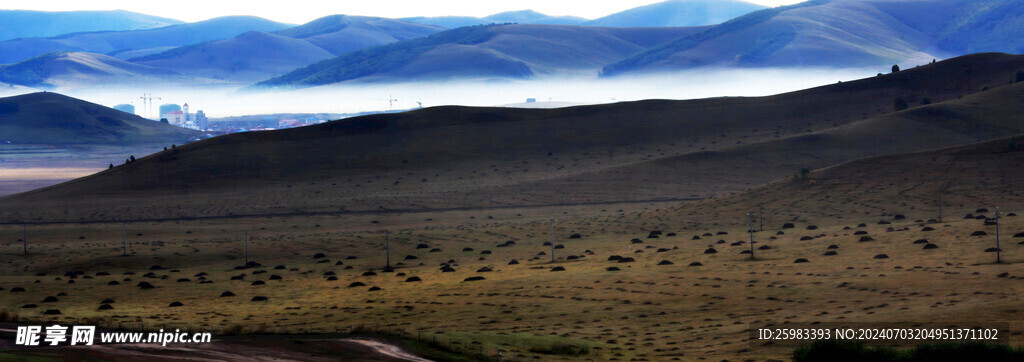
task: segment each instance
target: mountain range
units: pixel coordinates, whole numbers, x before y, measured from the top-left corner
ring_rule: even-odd
[[[1010,40],[1021,36],[1024,28],[1024,4],[1010,0],[998,0],[979,2],[964,0],[923,0],[913,1],[891,0],[814,0],[799,4],[758,11],[733,19],[702,32],[675,40],[605,67],[603,73],[607,75],[684,69],[707,66],[728,67],[858,67],[907,62],[921,64],[931,60],[978,52],[993,51],[1016,53],[1024,51],[1024,44]]]
[[[745,189],[799,173],[802,168],[819,169],[862,158],[940,149],[1024,133],[1019,101],[1024,94],[1024,81],[1008,85],[1005,80],[1024,67],[1024,56],[988,53],[960,57],[885,75],[766,97],[728,97],[681,101],[655,100],[553,109],[518,109],[445,106],[400,113],[363,116],[293,129],[236,134],[190,143],[172,152],[158,152],[132,164],[54,187],[4,198],[3,211],[13,219],[41,217],[52,219],[91,217],[74,210],[90,210],[114,219],[126,217],[125,196],[148,195],[131,203],[131,212],[158,217],[186,217],[288,213],[433,209],[440,207],[491,207],[707,197]],[[107,203],[111,190],[128,190],[113,196]],[[893,108],[897,97],[906,105]]]
[[[140,56],[144,54],[207,41],[230,38],[249,31],[261,31],[270,32],[292,27],[287,24],[283,24],[252,16],[228,16],[192,23],[174,25],[155,29],[120,31],[104,31],[66,34],[47,38],[23,38],[0,42],[0,63],[12,63],[51,52],[64,51],[86,52],[106,54],[123,59]]]
[[[105,31],[136,30],[149,29],[181,24],[183,23],[177,20],[120,10],[106,11],[60,11],[0,10],[0,37],[0,41],[18,38],[49,37],[65,34],[82,32]]]
[[[32,67],[8,66],[2,79],[25,86],[62,84],[60,79],[45,79],[41,72],[25,73],[26,68],[38,69],[43,61],[68,58],[66,51],[106,55],[143,67],[134,68],[120,62],[117,67],[127,73],[136,68],[146,77],[156,75],[152,68],[164,69],[171,82],[184,79],[201,83],[221,82],[296,87],[351,81],[379,82],[446,78],[526,78],[554,75],[619,75],[678,71],[703,67],[726,68],[755,68],[774,67],[883,68],[893,64],[914,65],[976,52],[1023,52],[1024,4],[1011,0],[972,1],[958,0],[815,0],[784,7],[766,8],[739,1],[673,0],[627,10],[594,20],[547,15],[528,10],[501,13],[482,18],[456,17],[393,19],[333,14],[296,27],[253,17],[223,17],[195,23],[171,25],[155,29],[74,33],[45,38],[20,38],[0,42],[0,63],[11,64],[31,60]],[[81,55],[77,59],[101,59],[96,55]]]
[[[699,31],[700,28],[609,28],[551,25],[511,25],[480,25],[455,29],[420,38],[357,51],[315,64],[258,84],[262,86],[294,85],[305,86],[326,84],[356,79],[369,80],[390,80],[431,79],[457,77],[475,77],[524,78],[540,74],[554,74],[599,68],[604,64],[620,59],[666,41]]]

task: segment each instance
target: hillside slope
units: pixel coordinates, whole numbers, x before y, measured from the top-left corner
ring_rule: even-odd
[[[758,11],[729,21],[700,33],[679,39],[607,66],[603,70],[605,75],[685,69],[706,66],[743,67],[784,67],[803,66],[848,67],[875,66],[898,63],[922,64],[936,59],[982,51],[1021,52],[1021,44],[1012,40],[1020,35],[1024,8],[1019,2],[1004,0],[986,2],[925,0],[917,1],[889,0],[860,1],[848,0],[815,0],[788,6]]]
[[[178,48],[168,51],[129,60],[133,63],[152,67],[172,70],[180,73],[198,77],[244,82],[252,82],[273,77],[316,62],[333,57],[331,53],[305,40],[262,32],[252,31],[240,35],[231,39],[206,42]]]
[[[419,24],[407,21],[383,18],[341,15],[332,15],[317,19],[308,23],[292,28],[277,31],[276,34],[305,40],[324,49],[337,56],[368,47],[386,44],[398,41],[419,38],[445,30],[443,27]]]
[[[12,219],[68,211],[71,218],[124,216],[121,204],[131,200],[134,212],[155,217],[167,217],[411,209],[604,202],[707,197],[756,185],[809,168],[823,167],[860,157],[931,149],[1024,132],[1018,101],[1024,94],[1024,83],[1005,85],[1006,78],[1024,66],[1024,56],[982,54],[957,58],[888,75],[767,97],[731,97],[684,101],[655,100],[553,109],[438,107],[397,114],[370,115],[288,130],[236,134],[205,140],[143,158],[139,162],[49,188],[6,198],[1,210]],[[899,95],[912,106],[904,111],[893,113],[893,99]],[[100,200],[95,197],[109,189],[123,190],[116,197]],[[77,205],[89,205],[96,215],[77,214]],[[978,93],[979,88],[988,83],[994,88]]]
[[[249,31],[260,31],[269,32],[284,29],[291,26],[260,18],[248,16],[229,16],[193,23],[174,25],[156,29],[78,33],[46,38],[24,38],[0,42],[0,63],[11,63],[48,53],[60,51],[73,51],[98,53],[116,56],[121,52],[136,51],[154,48],[174,47],[214,40],[230,38]]]
[[[712,25],[719,24],[754,11],[765,9],[764,6],[737,0],[670,0],[626,10],[586,22],[582,25],[613,27],[679,27]]]
[[[68,87],[102,84],[141,84],[145,83],[183,81],[187,78],[173,71],[124,61],[102,54],[79,52],[56,52],[35,57],[18,63],[7,65],[0,65],[0,81],[34,88],[51,89],[61,86]]]
[[[456,77],[493,77],[524,78],[539,74],[549,74],[570,71],[595,70],[603,64],[619,59],[665,41],[698,31],[698,28],[606,28],[548,25],[492,25],[467,27],[438,33],[430,36],[362,50],[318,63],[259,84],[267,86],[307,86],[327,84],[363,78],[374,80],[400,79],[405,80]]]
[[[3,134],[4,140],[16,145],[35,144],[58,145],[87,145],[91,144],[106,145],[145,143],[181,144],[199,136],[197,132],[146,119],[92,103],[50,92],[42,92],[4,98],[0,98],[0,134]]]
[[[49,37],[71,33],[98,31],[116,31],[149,29],[181,24],[181,21],[121,10],[105,11],[64,11],[60,12],[21,10],[0,10],[0,24],[4,24],[0,29],[0,41],[18,38]]]
[[[517,11],[510,11],[494,14],[481,18],[465,16],[416,17],[403,18],[403,20],[415,23],[431,25],[449,29],[453,29],[461,27],[499,23],[537,24],[558,25],[580,25],[587,21],[586,19],[570,16],[551,16],[530,10],[521,10]]]

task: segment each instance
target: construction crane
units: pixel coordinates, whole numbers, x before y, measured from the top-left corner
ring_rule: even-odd
[[[386,99],[379,99],[388,102],[388,111],[393,110],[394,103],[395,104],[398,100],[399,99],[395,99],[392,95],[388,95],[388,98]]]
[[[151,114],[152,102],[153,99],[159,100],[163,99],[159,97],[154,97],[150,94],[144,93],[140,98],[142,100],[146,118],[150,118]]]

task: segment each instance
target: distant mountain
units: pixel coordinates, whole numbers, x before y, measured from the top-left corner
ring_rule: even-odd
[[[130,59],[132,63],[159,68],[168,69],[191,76],[251,83],[257,81],[280,75],[301,67],[334,57],[334,55],[306,40],[256,31],[251,31],[231,39],[206,42],[182,47],[156,54]]]
[[[462,16],[418,17],[402,18],[404,20],[416,23],[433,25],[451,29],[468,26],[508,23],[529,24],[568,25],[579,25],[584,23],[588,20],[582,18],[570,16],[551,16],[536,12],[532,10],[521,10],[519,11],[511,11],[495,14],[482,18]]]
[[[600,68],[602,64],[612,62],[666,41],[697,32],[702,28],[607,28],[553,25],[491,25],[459,28],[420,38],[362,50],[318,63],[258,84],[264,86],[313,86],[357,79],[368,80],[402,80],[459,77],[480,77],[523,78],[541,74],[551,74]]]
[[[759,10],[765,9],[767,7],[737,0],[670,0],[662,2],[634,8],[583,23],[583,25],[620,27],[663,27],[698,26],[719,24],[737,17]]]
[[[50,37],[64,34],[80,32],[134,30],[158,28],[173,25],[182,24],[182,21],[120,10],[108,11],[71,11],[55,12],[20,10],[0,10],[0,41],[18,38],[41,37]]]
[[[385,18],[339,15],[332,15],[317,19],[308,23],[295,27],[277,31],[276,34],[305,40],[335,55],[339,55],[372,46],[381,45],[403,40],[419,38],[445,30],[443,27]]]
[[[17,144],[108,144],[152,143],[181,144],[200,135],[197,132],[146,119],[92,103],[50,92],[42,92],[4,98],[0,98],[0,132],[5,140]]]
[[[56,52],[43,55],[10,65],[0,65],[0,81],[8,83],[37,88],[50,89],[60,86],[90,85],[115,83],[122,84],[141,83],[174,79],[184,79],[181,75],[173,71],[127,62],[102,54],[78,52]]]
[[[256,215],[313,212],[365,212],[600,202],[719,196],[795,175],[802,168],[819,169],[862,158],[964,145],[1024,133],[1024,116],[1021,111],[1024,83],[1007,84],[1006,79],[1024,66],[1024,55],[978,54],[943,61],[890,74],[766,97],[721,97],[680,101],[652,100],[550,109],[524,109],[441,106],[394,114],[378,114],[277,131],[238,133],[191,143],[183,147],[141,158],[136,164],[46,189],[3,198],[0,209],[7,220],[119,220],[144,210],[149,218]],[[805,178],[799,193],[815,193],[814,188],[843,188],[851,185],[826,183],[810,186]],[[885,186],[901,175],[898,168],[885,168],[898,172],[871,184]],[[895,96],[905,99],[910,107],[897,112],[892,108]],[[914,176],[928,180],[959,176],[927,173]],[[731,215],[742,213],[747,204],[728,208]],[[908,188],[887,186],[891,195]],[[940,170],[942,163],[933,163],[926,170]],[[792,200],[766,195],[782,204]],[[965,194],[976,188],[964,183]],[[935,188],[917,192],[933,194]],[[841,196],[834,203],[849,202]],[[1001,173],[998,167],[985,172]],[[991,89],[979,91],[987,83]]]
[[[859,67],[902,63],[921,64],[932,60],[985,51],[1016,53],[1024,52],[1024,44],[1018,40],[1024,35],[1024,3],[1013,0],[996,0],[981,2],[965,0],[876,0],[870,1],[848,0],[815,0],[794,5],[758,11],[638,54],[604,68],[604,75],[684,69],[705,66],[741,67],[792,66]]]
[[[290,27],[290,25],[279,23],[256,17],[246,16],[229,16],[193,23],[174,25],[157,29],[122,31],[111,31],[68,34],[49,38],[24,38],[0,42],[0,63],[12,63],[51,52],[66,51],[90,52],[117,56],[119,53],[171,46],[182,46],[207,41],[231,38],[249,31],[257,31],[272,32]]]
[[[497,23],[503,23],[507,22],[523,24],[537,24],[560,25],[579,25],[585,23],[588,19],[570,16],[551,16],[530,10],[521,10],[519,11],[509,11],[491,15],[484,18],[486,20]]]

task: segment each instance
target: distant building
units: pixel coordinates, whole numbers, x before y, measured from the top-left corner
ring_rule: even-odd
[[[185,122],[186,122],[184,114],[181,110],[176,110],[166,113],[161,117],[167,119],[170,124],[176,126],[180,127],[184,127]]]
[[[179,105],[175,104],[164,104],[159,107],[159,112],[160,118],[167,118],[168,120],[172,119],[170,117],[166,117],[167,114],[174,111],[181,111],[182,109]]]
[[[185,128],[204,131],[209,129],[209,119],[201,109],[194,113],[190,113],[190,106],[185,103],[179,107],[177,104],[165,104],[160,106],[161,118],[167,119],[170,124],[180,127]]]
[[[195,114],[195,121],[200,130],[209,130],[209,120],[205,114],[202,110],[198,110]]]
[[[113,109],[117,110],[134,115],[135,113],[135,106],[130,104],[118,104],[113,107]]]

